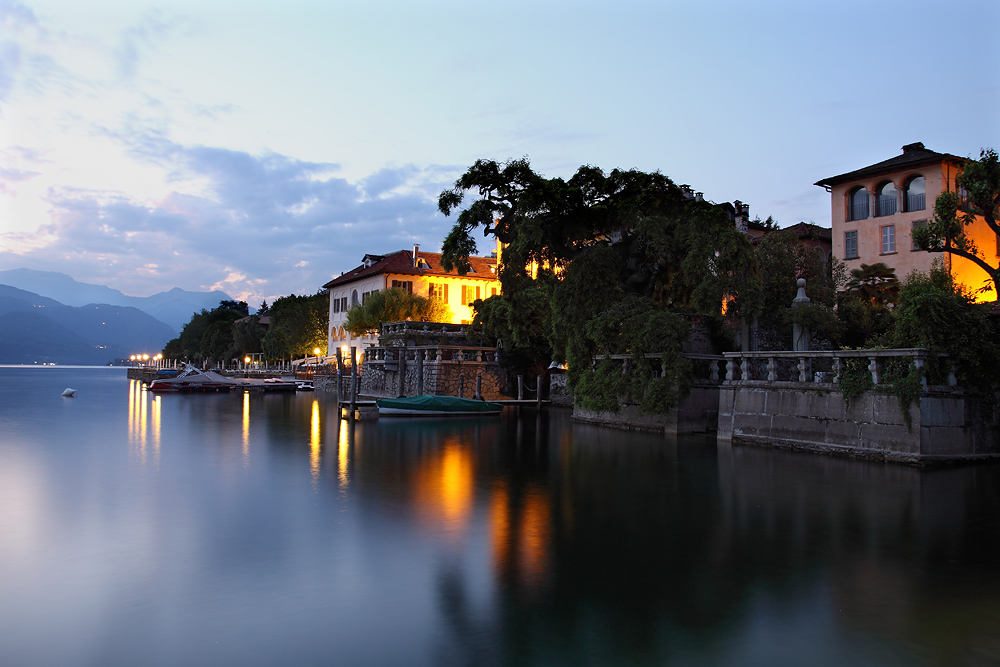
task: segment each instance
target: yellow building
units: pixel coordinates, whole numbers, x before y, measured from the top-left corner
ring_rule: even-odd
[[[940,258],[956,281],[972,289],[978,289],[988,285],[989,290],[976,296],[979,301],[996,300],[995,287],[985,272],[969,260],[946,253],[932,253],[916,249],[912,240],[912,230],[932,219],[935,199],[941,192],[957,190],[956,179],[967,159],[926,149],[920,142],[904,146],[902,155],[850,172],[824,179],[816,183],[831,193],[833,254],[844,261],[849,270],[859,268],[861,264],[884,263],[894,268],[896,275],[902,280],[913,270],[928,272],[934,259]],[[975,242],[981,258],[995,266],[1000,256],[1000,241],[981,217],[966,229],[966,234]]]
[[[362,348],[377,344],[377,337],[354,338],[345,329],[347,312],[352,305],[363,303],[369,294],[393,287],[443,302],[449,307],[452,314],[450,324],[470,324],[475,314],[469,305],[478,299],[485,299],[500,292],[500,284],[497,278],[497,257],[470,257],[471,270],[463,277],[454,270],[447,272],[441,266],[441,253],[420,252],[419,245],[414,245],[412,251],[401,250],[385,255],[365,255],[362,264],[325,284],[330,299],[328,345],[330,351],[343,346]]]

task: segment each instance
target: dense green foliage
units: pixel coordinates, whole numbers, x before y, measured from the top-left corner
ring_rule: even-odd
[[[1000,330],[996,317],[990,315],[990,304],[976,304],[971,295],[956,286],[947,271],[938,266],[928,274],[913,273],[909,276],[900,290],[899,303],[893,311],[893,328],[885,338],[891,347],[926,347],[931,353],[946,352],[950,359],[942,363],[935,355],[929,359],[926,370],[930,382],[942,385],[946,379],[947,367],[952,364],[959,383],[967,389],[988,392],[1000,389]]]
[[[178,337],[168,342],[163,350],[164,357],[191,361],[205,359],[219,361],[228,359],[238,353],[233,344],[231,329],[233,322],[248,315],[248,309],[246,302],[229,301],[223,301],[211,311],[204,309],[192,316],[191,320],[185,325]]]
[[[793,230],[778,230],[766,234],[757,244],[756,251],[763,302],[757,324],[783,349],[791,348],[791,323],[795,323],[809,327],[815,337],[836,343],[839,339],[842,327],[834,310],[838,292],[846,282],[846,268],[835,256],[825,260],[821,249],[801,243]],[[791,304],[797,293],[796,281],[800,278],[806,279],[806,295],[812,300],[809,305],[791,309]]]
[[[619,404],[606,398],[615,392],[646,409],[662,411],[679,397],[651,380],[654,369],[639,360],[644,352],[665,354],[659,373],[665,378],[682,378],[690,369],[679,353],[687,328],[675,313],[699,313],[718,318],[724,299],[731,315],[759,311],[762,297],[752,245],[720,207],[690,198],[663,174],[616,170],[608,174],[592,166],[582,166],[570,180],[544,178],[532,171],[526,159],[501,164],[481,159],[439,198],[439,209],[447,215],[460,207],[467,191],[475,191],[480,197],[458,215],[457,222],[443,244],[442,266],[465,272],[476,246],[471,233],[479,227],[503,243],[499,274],[503,294],[478,303],[476,321],[487,339],[500,339],[507,368],[520,373],[541,372],[552,358],[569,361],[571,386],[580,402],[592,401],[616,410]],[[633,337],[610,337],[599,323],[627,319],[636,324],[640,315],[665,326]],[[596,354],[634,354],[635,363],[619,364],[613,385],[603,385],[594,378],[611,376],[591,368]]]
[[[918,369],[910,359],[887,360],[882,369],[883,390],[896,396],[909,423],[908,406],[919,399],[922,377],[930,384],[946,384],[949,372],[954,372],[959,384],[968,392],[981,398],[989,409],[995,406],[1000,384],[1000,322],[991,314],[989,304],[977,304],[971,296],[960,288],[938,261],[928,274],[912,272],[898,289],[898,296],[894,305],[885,309],[883,329],[864,341],[865,348],[925,348],[930,353],[923,369]],[[866,359],[851,359],[842,373],[840,387],[848,401],[873,387]],[[939,358],[938,353],[947,353],[947,358]]]
[[[878,263],[871,265],[861,264],[860,268],[851,270],[851,278],[847,285],[847,290],[841,297],[838,309],[838,316],[842,324],[841,343],[849,347],[859,347],[870,346],[875,339],[874,346],[885,346],[877,337],[886,335],[893,328],[892,310],[898,299],[900,284],[893,269],[884,263]]]
[[[322,354],[326,354],[327,344],[327,331],[329,324],[329,296],[326,290],[321,290],[315,294],[307,296],[290,295],[276,299],[270,306],[270,324],[261,344],[266,359],[289,359],[314,355],[314,348],[319,348]]]
[[[376,335],[382,322],[417,321],[444,322],[451,320],[451,312],[446,303],[408,292],[400,288],[396,287],[370,293],[363,303],[352,306],[347,313],[347,320],[344,328],[354,336]]]
[[[582,357],[576,363],[570,358],[570,377],[574,379],[578,403],[586,409],[617,412],[621,403],[636,404],[645,413],[664,413],[676,405],[686,392],[691,373],[691,363],[681,352],[681,345],[688,337],[688,323],[682,316],[656,306],[650,299],[635,295],[630,295],[586,322],[581,338],[598,359],[596,364],[591,363],[592,356]],[[623,360],[612,358],[614,354],[628,356]],[[648,355],[660,355],[652,359]]]
[[[240,359],[249,354],[264,352],[268,359],[287,359],[310,354],[316,346],[325,351],[328,314],[328,295],[323,291],[312,296],[292,296],[280,298],[269,308],[271,323],[266,333],[260,322],[260,314],[248,316],[249,308],[246,302],[222,301],[214,310],[197,312],[184,327],[179,337],[169,341],[162,351],[164,358],[192,361],[206,360],[217,363],[226,363],[234,359]]]
[[[972,160],[963,165],[962,171],[957,180],[958,186],[966,192],[964,198],[958,193],[950,191],[942,192],[936,200],[933,218],[925,227],[914,229],[913,238],[918,247],[931,252],[947,252],[967,259],[975,263],[989,275],[995,287],[1000,278],[1000,267],[992,266],[985,258],[994,256],[992,252],[978,248],[966,234],[966,229],[979,215],[994,233],[1000,235],[1000,161],[995,149],[982,149],[979,160]]]

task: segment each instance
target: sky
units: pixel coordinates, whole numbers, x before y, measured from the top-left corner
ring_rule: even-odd
[[[544,177],[570,177],[580,165],[660,172],[718,202],[740,200],[750,205],[751,217],[774,217],[783,227],[804,221],[830,226],[830,196],[814,182],[898,155],[903,145],[921,140],[931,150],[976,158],[983,147],[1000,147],[1000,2],[928,1],[616,2],[443,2],[255,0],[88,0],[0,1],[0,268],[57,271],[141,297],[169,289],[220,290],[254,305],[281,295],[314,293],[327,280],[360,264],[363,256],[411,248],[436,251],[454,221],[437,212],[436,197],[477,159],[527,159]],[[485,237],[478,248],[484,255],[494,248]]]

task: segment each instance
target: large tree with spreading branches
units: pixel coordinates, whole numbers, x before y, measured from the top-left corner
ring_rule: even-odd
[[[718,316],[724,300],[729,314],[754,313],[762,302],[756,260],[749,240],[737,230],[722,208],[693,198],[664,175],[633,170],[604,171],[592,166],[581,166],[570,179],[546,178],[534,172],[525,158],[502,163],[480,159],[439,197],[439,208],[446,216],[460,209],[456,223],[443,244],[442,267],[465,273],[470,268],[469,257],[477,250],[473,233],[479,229],[503,243],[499,271],[503,294],[477,304],[477,318],[487,337],[500,339],[506,358],[518,360],[518,371],[543,368],[552,357],[569,361],[570,384],[579,389],[577,399],[603,409],[617,406],[585,388],[600,386],[600,381],[622,371],[591,362],[598,355],[632,354],[634,362],[625,365],[627,378],[617,386],[635,388],[629,396],[650,411],[667,410],[678,396],[649,382],[649,367],[640,361],[647,352],[664,355],[659,380],[676,383],[686,372],[686,361],[676,353],[688,330],[685,315]],[[634,325],[644,318],[661,324],[635,336]],[[613,335],[612,321],[621,321],[622,335]],[[478,196],[467,208],[461,208],[468,193]],[[644,396],[634,395],[643,386]]]
[[[991,148],[981,150],[980,160],[971,160],[965,163],[957,180],[959,192],[949,191],[942,192],[936,199],[933,218],[927,225],[914,230],[913,238],[918,247],[929,252],[945,252],[971,261],[989,275],[995,290],[1000,280],[1000,267],[991,265],[985,258],[990,255],[978,247],[966,231],[980,217],[995,235],[1000,235],[1000,225],[998,221],[1000,206],[1000,162],[996,151]]]

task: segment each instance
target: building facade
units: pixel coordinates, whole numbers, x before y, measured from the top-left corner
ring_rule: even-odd
[[[377,343],[377,337],[353,337],[345,328],[348,310],[354,305],[363,303],[371,293],[394,287],[446,303],[452,314],[450,324],[471,324],[474,314],[471,304],[478,299],[486,299],[500,292],[496,257],[470,257],[471,270],[464,276],[459,276],[456,270],[446,271],[441,267],[441,253],[420,252],[419,245],[414,245],[412,251],[401,250],[385,255],[365,255],[362,264],[325,284],[330,299],[328,345],[330,355],[337,348],[365,348]]]
[[[816,183],[831,193],[833,255],[844,261],[849,270],[881,262],[893,267],[901,281],[912,271],[929,272],[934,260],[939,258],[956,281],[974,290],[988,286],[989,290],[976,295],[979,301],[996,300],[996,292],[986,273],[971,261],[945,253],[932,253],[916,249],[912,239],[912,231],[932,219],[935,199],[944,191],[957,191],[956,177],[961,173],[965,158],[929,150],[920,142],[904,146],[902,155],[850,172],[824,179]],[[1000,248],[996,234],[981,219],[966,228],[966,234],[976,243],[981,257],[991,264],[995,264]]]

